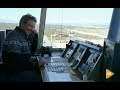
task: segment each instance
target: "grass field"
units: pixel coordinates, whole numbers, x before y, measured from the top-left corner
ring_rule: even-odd
[[[69,37],[60,36],[62,37],[58,36],[60,35],[56,36],[52,36],[52,40],[54,42],[56,40],[61,40],[59,39],[63,40],[74,39],[75,41],[75,39],[79,40],[83,40],[86,41],[84,40],[90,41],[94,43],[99,44],[103,46],[104,40],[104,38],[107,38],[108,30],[106,29],[101,29],[91,28],[93,29],[89,28],[83,28],[79,29],[69,29],[65,30],[67,29],[62,29],[63,34],[69,34]],[[68,33],[69,31],[74,32],[75,32],[71,37],[70,33]],[[50,34],[50,32],[49,35],[45,35],[48,37],[48,40],[51,40],[51,37],[49,36]],[[53,35],[55,32],[55,31],[53,29],[52,33],[53,31],[54,33],[51,34]],[[60,32],[60,31],[58,28],[59,32]],[[57,30],[56,31],[57,33]]]
[[[105,38],[107,38],[108,30],[108,29],[101,27],[103,28],[95,28],[97,27],[90,28],[86,26],[87,27],[73,26],[66,26],[65,24],[65,26],[61,28],[61,26],[59,25],[46,25],[44,33],[49,41],[50,43],[51,39],[52,39],[53,42],[57,40],[59,41],[62,40],[62,41],[65,40],[76,39],[81,40],[85,40],[90,41],[94,43],[103,45],[104,39]],[[0,30],[13,29],[19,24],[9,23],[0,23]],[[53,35],[57,33],[61,33],[65,35],[66,35],[68,36],[63,36],[57,35],[55,36]],[[39,28],[37,24],[36,27],[37,32]],[[70,32],[75,32],[74,34],[70,34]],[[61,45],[65,43],[60,43]],[[52,38],[51,37],[52,34]]]

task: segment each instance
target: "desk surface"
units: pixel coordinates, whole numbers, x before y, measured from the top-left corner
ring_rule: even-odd
[[[43,67],[41,71],[43,82],[89,82],[87,80],[85,81],[81,80],[79,76],[77,75],[78,74],[74,75],[70,72],[64,73],[65,72],[59,73],[54,72],[50,71],[52,72],[46,70],[45,68],[47,67]],[[43,57],[42,59],[47,63],[48,61],[48,63],[51,62],[52,58],[53,57]],[[56,78],[59,78],[55,81],[54,81]],[[69,77],[66,76],[70,75],[69,76]],[[52,81],[50,80],[54,80]],[[64,76],[65,76],[65,77],[64,78]]]

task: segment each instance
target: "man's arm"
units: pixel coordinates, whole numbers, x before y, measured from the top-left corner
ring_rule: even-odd
[[[34,35],[33,40],[31,50],[31,55],[34,55],[37,48],[38,42],[38,35],[36,33],[35,36]]]
[[[36,31],[32,31],[29,35],[29,39],[32,45],[31,46],[31,55],[34,55],[37,48],[38,42],[38,35]]]
[[[7,53],[9,52],[2,52],[2,55],[3,63],[18,64],[29,64],[30,62],[30,55],[28,54],[22,54],[11,52]]]
[[[25,70],[28,69],[26,70],[31,69],[33,68],[33,64],[34,63],[30,62],[30,55],[27,54],[21,55],[18,53],[11,53],[13,52],[9,53],[4,52],[3,51],[2,56],[3,63],[8,65],[7,68],[14,71],[15,69],[15,71],[18,70],[16,71],[21,70]]]

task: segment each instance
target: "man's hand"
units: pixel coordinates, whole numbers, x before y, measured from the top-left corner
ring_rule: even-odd
[[[37,70],[42,70],[42,69],[44,66],[45,62],[41,60],[39,62],[35,62],[33,63],[33,67]]]
[[[46,65],[45,64],[45,62],[41,60],[37,63],[39,63],[39,67]]]
[[[34,37],[36,33],[37,34],[38,34],[36,30],[34,29],[32,30],[30,30],[30,34],[29,35],[30,37]]]

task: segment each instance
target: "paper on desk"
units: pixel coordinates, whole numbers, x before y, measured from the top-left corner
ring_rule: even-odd
[[[68,73],[61,73],[51,72],[47,72],[49,79],[51,82],[71,82],[72,81],[70,77],[70,74]]]

